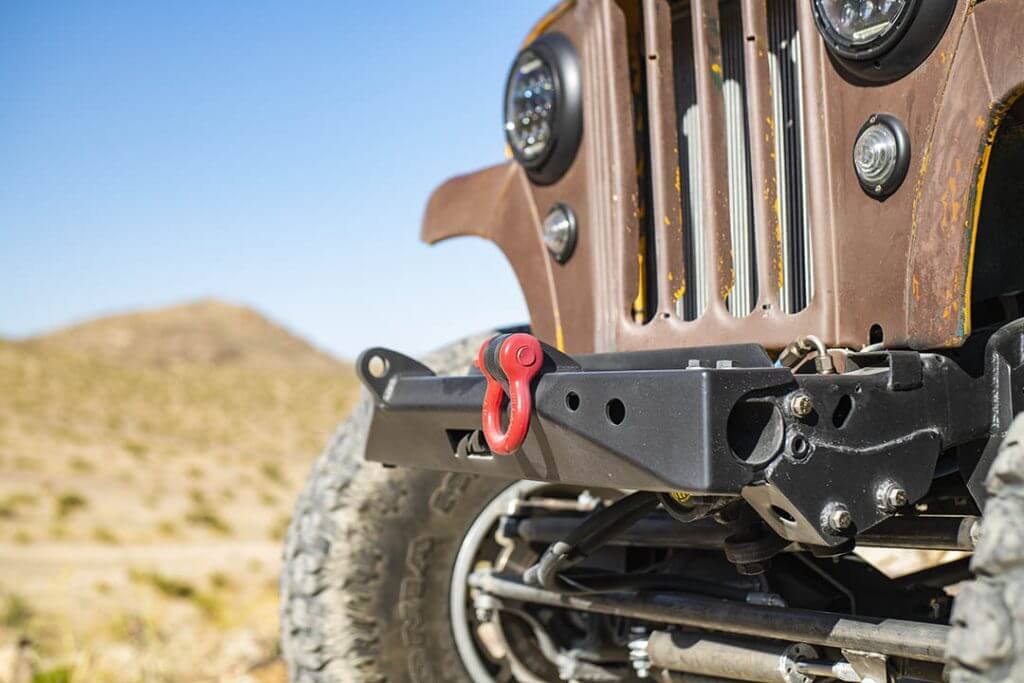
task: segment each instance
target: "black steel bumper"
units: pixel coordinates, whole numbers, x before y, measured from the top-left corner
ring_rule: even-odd
[[[834,547],[895,513],[876,494],[891,483],[905,490],[912,503],[929,492],[941,454],[956,459],[977,498],[983,496],[980,481],[998,443],[1020,406],[1024,357],[1024,321],[1016,321],[990,336],[974,372],[966,361],[947,355],[901,351],[849,355],[842,375],[799,374],[774,366],[762,347],[745,345],[569,357],[554,352],[534,385],[535,411],[525,445],[512,456],[490,455],[478,430],[486,380],[479,374],[439,377],[417,361],[384,348],[369,349],[358,359],[357,371],[374,398],[375,408],[365,454],[368,460],[394,465],[589,486],[745,497],[781,537],[798,542]],[[838,505],[848,510],[853,523],[840,533],[830,529],[824,517]],[[793,409],[793,395],[809,397],[813,409],[803,416]],[[369,372],[372,358],[385,360],[386,371],[378,377]]]

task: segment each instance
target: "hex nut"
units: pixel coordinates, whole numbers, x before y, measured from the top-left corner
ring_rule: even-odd
[[[835,365],[830,355],[826,353],[825,355],[817,355],[814,360],[816,371],[819,374],[835,374]]]
[[[901,486],[893,481],[886,481],[877,487],[875,495],[878,508],[882,511],[887,512],[892,512],[901,508],[909,504],[909,497],[907,491]]]
[[[803,392],[799,392],[791,394],[788,400],[788,409],[793,415],[799,418],[803,418],[807,417],[813,412],[814,408],[813,402],[810,396]]]
[[[845,531],[852,525],[852,517],[847,507],[840,503],[829,503],[822,512],[822,525],[827,529],[836,533]]]

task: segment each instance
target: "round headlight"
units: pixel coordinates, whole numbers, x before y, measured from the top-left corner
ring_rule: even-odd
[[[812,7],[817,26],[831,54],[844,69],[866,81],[883,82],[902,77],[918,66],[931,52],[942,36],[954,12],[957,0],[813,0]]]
[[[872,196],[881,199],[893,193],[903,181],[909,168],[910,148],[909,137],[901,122],[894,117],[884,114],[875,114],[862,127],[854,144],[853,157],[854,167],[859,181],[863,189]]]
[[[542,228],[543,239],[549,251],[558,263],[565,263],[573,253],[577,238],[577,223],[574,213],[570,207],[559,202],[551,208],[544,220]]]
[[[516,160],[526,169],[532,180],[544,184],[553,182],[563,175],[574,159],[582,131],[582,112],[578,58],[572,44],[560,33],[549,33],[541,36],[521,52],[514,62],[506,84],[504,112],[504,125],[507,142]]]
[[[898,18],[908,9],[908,0],[816,0],[822,18],[833,35],[849,48],[859,48],[883,38],[896,27]]]
[[[527,50],[519,55],[513,67],[506,99],[505,128],[509,143],[526,164],[543,157],[549,150],[553,142],[552,126],[557,113],[556,85],[551,66],[534,52]]]

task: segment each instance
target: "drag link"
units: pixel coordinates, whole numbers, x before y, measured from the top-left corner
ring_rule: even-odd
[[[693,595],[672,595],[634,597],[570,595],[526,585],[517,579],[475,571],[469,578],[469,586],[505,599],[550,606],[733,634],[861,651],[930,662],[943,662],[946,638],[950,628],[943,625],[894,619],[878,619],[811,610],[754,605]]]

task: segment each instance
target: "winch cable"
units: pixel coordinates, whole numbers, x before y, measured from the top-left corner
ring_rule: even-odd
[[[552,590],[557,589],[559,573],[583,561],[613,538],[655,510],[661,501],[657,493],[639,491],[626,496],[611,504],[592,513],[562,540],[557,541],[548,547],[536,564],[528,568],[523,575],[524,582],[529,585],[539,586]]]

